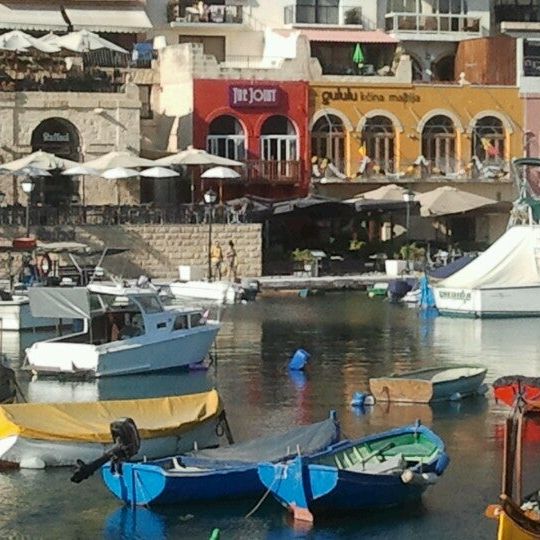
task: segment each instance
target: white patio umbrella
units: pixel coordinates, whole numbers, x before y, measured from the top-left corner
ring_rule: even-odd
[[[90,31],[83,29],[78,31],[73,32],[60,36],[50,33],[40,39],[39,41],[59,48],[75,52],[82,53],[98,50],[105,49],[124,54],[129,54],[128,51]]]
[[[106,179],[115,180],[127,179],[137,177],[139,176],[139,171],[132,169],[124,167],[114,167],[103,172],[100,176]],[[119,185],[117,182],[116,186],[117,194],[117,204],[120,205],[120,194]]]
[[[241,162],[211,154],[201,149],[197,149],[192,146],[188,146],[187,149],[172,155],[161,158],[155,161],[156,164],[165,166],[170,165],[202,166],[209,165],[230,167],[235,166],[241,166],[245,165]],[[194,172],[192,169],[191,174],[191,204],[194,204],[195,185],[194,184]]]
[[[31,166],[46,170],[63,169],[78,166],[77,162],[61,158],[53,154],[39,150],[38,151],[13,161],[1,164],[2,168],[12,171],[18,170],[24,167]]]
[[[497,204],[495,200],[460,190],[451,186],[443,186],[425,193],[419,194],[416,199],[420,203],[421,207],[420,211],[421,215],[426,217],[433,216],[442,216],[466,212],[478,208],[490,205]]]
[[[18,52],[25,52],[30,49],[34,49],[46,53],[55,53],[61,51],[58,46],[43,41],[19,30],[14,30],[0,35],[0,49],[3,50]]]
[[[164,167],[156,166],[157,167],[152,167],[148,169],[141,171],[140,176],[144,177],[153,178],[170,178],[179,176],[178,172]]]
[[[403,201],[403,194],[408,191],[406,188],[395,184],[388,184],[367,192],[361,193],[350,199],[345,202],[354,203],[360,200],[373,200],[396,201]]]
[[[101,172],[118,167],[128,168],[141,167],[151,167],[156,165],[156,162],[138,156],[128,151],[112,151],[98,158],[87,161],[81,164],[82,166],[95,169]]]
[[[71,176],[82,176],[82,203],[83,207],[86,206],[85,193],[85,176],[99,176],[99,172],[95,169],[88,167],[79,164],[73,167],[71,167],[62,172],[62,175]]]
[[[27,166],[20,169],[10,172],[15,176],[41,177],[48,176],[53,176],[46,170],[38,167],[32,166]]]
[[[219,179],[219,199],[221,203],[223,199],[223,180],[227,179],[229,180],[234,179],[234,180],[238,179],[242,176],[236,171],[227,167],[221,166],[216,166],[218,167],[213,167],[205,171],[201,176],[202,178],[211,179]]]

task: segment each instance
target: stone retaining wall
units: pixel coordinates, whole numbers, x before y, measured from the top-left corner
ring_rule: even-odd
[[[108,257],[104,266],[110,271],[125,278],[136,277],[142,273],[155,278],[178,278],[178,265],[187,265],[198,268],[205,276],[208,262],[208,225],[123,225],[109,226],[88,225],[84,226],[42,227],[36,232],[38,238],[47,241],[78,241],[94,247],[127,247],[131,250],[125,254]],[[238,277],[259,277],[262,272],[262,245],[261,224],[221,225],[217,224],[212,226],[212,239],[219,241],[225,254],[229,239],[234,241],[238,256]],[[24,231],[21,227],[0,226],[0,235],[2,243],[9,244],[13,238],[24,235]]]

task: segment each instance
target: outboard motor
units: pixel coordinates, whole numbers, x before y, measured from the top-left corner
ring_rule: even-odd
[[[250,301],[254,301],[257,295],[260,291],[260,282],[255,279],[248,280],[242,281],[242,293],[241,300]]]
[[[99,458],[87,464],[81,460],[77,460],[76,468],[71,478],[71,482],[79,483],[93,475],[100,467],[111,460],[113,466],[120,467],[121,462],[128,460],[137,454],[140,448],[140,436],[134,420],[130,418],[124,418],[115,421],[110,424],[110,429],[114,446],[107,451]]]

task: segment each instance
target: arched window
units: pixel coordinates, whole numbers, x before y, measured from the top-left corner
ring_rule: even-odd
[[[422,155],[429,161],[432,168],[436,168],[444,173],[455,172],[457,168],[455,156],[455,128],[451,119],[444,115],[436,115],[427,121],[422,132]]]
[[[224,115],[216,118],[210,123],[207,139],[207,149],[210,153],[235,160],[245,160],[245,135],[242,126],[238,120],[232,116],[228,115]]]
[[[53,117],[42,121],[33,131],[31,137],[32,152],[42,150],[73,161],[80,161],[80,135],[76,126],[66,119]],[[38,180],[36,188],[32,192],[31,197],[33,202],[40,202],[54,206],[69,204],[77,197],[78,181],[72,177],[60,174],[60,171],[49,171],[52,176]]]
[[[367,119],[364,126],[362,134],[362,139],[365,145],[367,155],[371,160],[372,164],[376,164],[380,168],[381,172],[394,172],[394,157],[395,131],[392,120],[385,116],[379,115]]]
[[[285,116],[275,115],[266,119],[262,126],[260,139],[261,143],[261,159],[263,160],[264,174],[265,178],[270,181],[278,181],[286,178],[291,179],[298,175],[298,137],[294,126],[290,120]]]
[[[472,132],[471,143],[471,157],[477,157],[481,161],[503,159],[505,154],[504,141],[504,130],[502,120],[493,116],[486,116],[477,120]]]
[[[327,158],[342,172],[344,172],[345,162],[345,129],[342,121],[338,116],[331,114],[326,114],[317,120],[313,126],[311,137],[312,154],[320,158]]]
[[[452,81],[456,80],[454,64],[455,64],[455,55],[449,55],[440,59],[432,65],[433,74],[436,81]]]

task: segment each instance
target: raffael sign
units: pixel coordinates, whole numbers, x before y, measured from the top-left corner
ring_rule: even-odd
[[[229,89],[229,105],[232,107],[274,107],[280,105],[281,99],[281,89],[276,86],[231,86]]]

